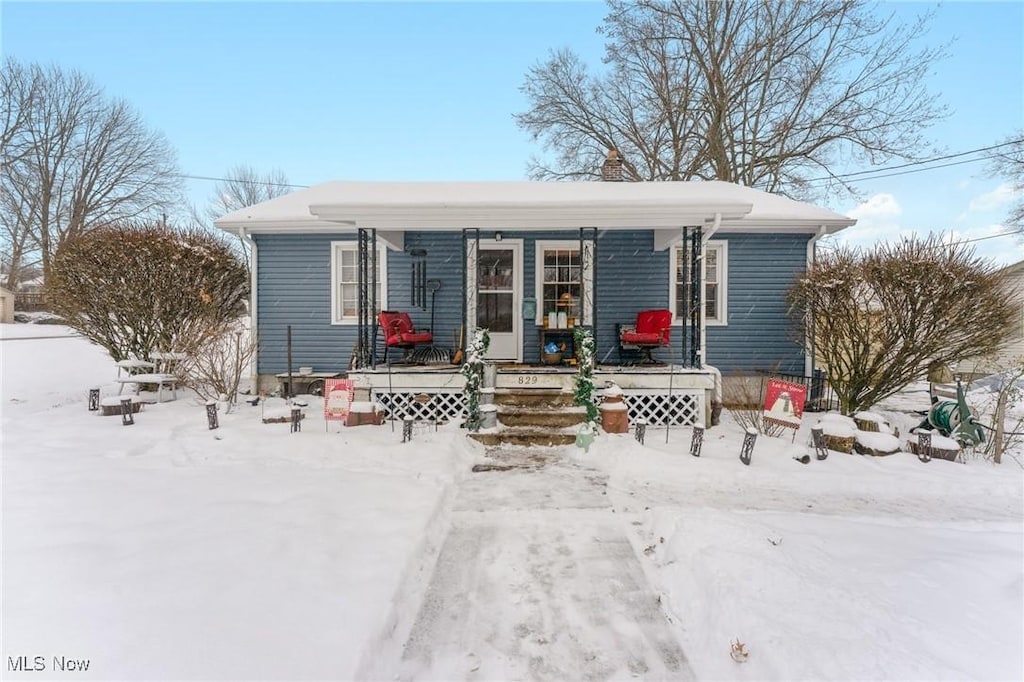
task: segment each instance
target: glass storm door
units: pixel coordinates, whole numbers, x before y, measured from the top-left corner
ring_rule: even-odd
[[[491,241],[481,239],[477,263],[477,327],[489,329],[490,345],[486,358],[493,360],[521,361],[522,327],[520,308],[522,277],[522,242],[517,240]]]

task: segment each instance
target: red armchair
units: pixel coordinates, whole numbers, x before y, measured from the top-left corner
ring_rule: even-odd
[[[395,311],[381,311],[378,316],[378,321],[385,340],[385,348],[384,359],[386,363],[388,348],[395,347],[403,349],[403,360],[407,359],[410,351],[415,345],[432,343],[432,333],[428,330],[416,330],[408,313]]]
[[[654,364],[652,352],[655,348],[668,346],[670,342],[670,335],[672,316],[671,310],[666,309],[645,310],[638,313],[636,323],[635,330],[623,329],[620,333],[620,344],[626,344],[638,347],[643,354],[641,364]]]

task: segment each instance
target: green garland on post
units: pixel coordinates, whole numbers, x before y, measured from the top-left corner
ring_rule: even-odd
[[[473,338],[466,350],[466,360],[460,370],[466,381],[464,392],[466,408],[466,428],[471,431],[479,431],[481,425],[480,408],[480,390],[483,379],[485,362],[484,357],[489,347],[489,334],[487,329],[477,329],[474,333]]]
[[[595,344],[592,332],[588,329],[583,327],[576,327],[574,331],[574,337],[578,370],[574,380],[574,405],[586,407],[586,422],[595,424],[599,423],[599,413],[595,397],[595,390],[593,376]]]

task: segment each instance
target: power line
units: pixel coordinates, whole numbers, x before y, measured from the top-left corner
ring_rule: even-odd
[[[285,183],[269,182],[258,180],[253,180],[238,178],[229,178],[183,174],[173,174],[173,177],[196,180],[223,182],[233,182],[266,186],[294,188],[302,189],[311,187],[308,185]]]
[[[974,158],[926,167],[900,171],[891,173],[885,173],[864,177],[857,178],[856,181],[865,181],[903,175],[917,173],[932,170],[982,161],[987,160],[984,158]]]
[[[968,244],[987,240],[1024,234],[1024,228],[1007,232],[964,240],[936,245],[934,248],[946,248],[958,245]],[[832,245],[819,243],[819,246],[827,250],[833,250],[838,247]]]
[[[921,160],[892,166],[820,177],[807,180],[811,182],[834,179],[844,179],[864,175],[868,175],[906,168],[909,168],[988,151],[1024,142],[1024,138],[998,144]],[[968,163],[986,159],[982,158],[963,161],[958,163]],[[946,164],[934,167],[939,168],[958,164]]]

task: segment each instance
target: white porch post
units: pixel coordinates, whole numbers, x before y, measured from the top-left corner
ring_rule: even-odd
[[[479,235],[477,231],[472,238],[467,238],[465,245],[466,257],[465,261],[466,271],[466,318],[465,323],[466,327],[465,344],[470,343],[476,330],[478,295],[478,280],[477,273],[479,242]]]

